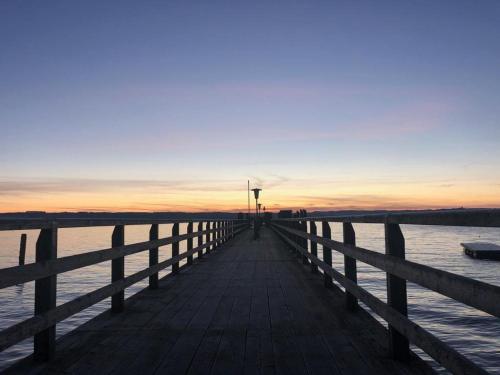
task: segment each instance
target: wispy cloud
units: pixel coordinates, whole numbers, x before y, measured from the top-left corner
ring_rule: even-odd
[[[367,141],[394,141],[428,134],[437,130],[444,130],[450,126],[450,119],[457,106],[452,100],[445,98],[436,98],[432,94],[431,97],[414,99],[410,103],[372,113],[355,113],[352,120],[342,120],[336,117],[335,108],[331,109],[331,114],[323,113],[321,118],[302,125],[284,124],[278,119],[272,120],[265,117],[258,121],[254,119],[240,119],[239,123],[234,123],[234,120],[222,117],[216,122],[210,119],[210,126],[202,126],[195,129],[170,120],[155,126],[159,129],[153,132],[141,132],[133,137],[127,136],[114,143],[112,147],[117,150],[152,151],[160,151],[164,150],[177,151],[191,150],[195,153],[208,146],[220,150],[240,150],[255,146],[257,138],[259,146],[274,146],[278,144],[288,143],[338,141],[350,142]]]
[[[97,191],[115,189],[123,190],[132,189],[167,192],[170,190],[177,190],[194,192],[201,191],[231,191],[241,189],[241,181],[229,180],[224,181],[216,180],[207,180],[203,181],[195,180],[151,180],[101,179],[67,178],[50,178],[46,179],[40,178],[38,179],[24,179],[0,180],[0,195],[11,194],[18,195],[28,193],[35,193],[40,192],[54,194],[68,192],[76,192]]]

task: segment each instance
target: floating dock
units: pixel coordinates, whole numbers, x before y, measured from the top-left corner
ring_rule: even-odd
[[[484,242],[476,242],[474,243],[461,243],[461,245],[464,249],[464,253],[469,256],[473,258],[480,259],[489,259],[500,260],[500,246],[492,243]]]

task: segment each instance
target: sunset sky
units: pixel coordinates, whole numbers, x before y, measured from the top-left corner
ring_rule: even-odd
[[[269,209],[410,209],[448,207],[500,207],[500,1],[437,1],[186,1],[1,1],[0,9],[0,212],[32,210],[194,211],[247,209],[247,182],[263,188],[262,203]]]

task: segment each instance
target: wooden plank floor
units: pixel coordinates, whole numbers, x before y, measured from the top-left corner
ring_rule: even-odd
[[[271,230],[263,228],[260,239],[253,242],[251,232],[247,231],[192,266],[183,268],[180,274],[162,279],[158,290],[144,290],[126,301],[125,312],[117,314],[105,312],[59,340],[56,359],[48,364],[34,364],[29,357],[7,371],[7,373],[142,374],[258,374],[420,374],[433,372],[420,360],[414,357],[409,365],[392,361],[384,345],[387,341],[387,331],[363,310],[351,315],[345,311],[343,294],[337,288],[326,290],[319,275],[311,274],[310,268],[302,265]]]

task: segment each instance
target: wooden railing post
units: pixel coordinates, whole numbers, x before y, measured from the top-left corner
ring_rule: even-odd
[[[357,268],[356,259],[348,256],[344,255],[344,262],[345,276],[353,282],[357,283]],[[344,244],[354,246],[356,245],[355,236],[355,232],[352,223],[348,222],[343,222],[343,234]],[[346,306],[349,311],[354,311],[357,309],[358,303],[357,299],[350,293],[346,290]]]
[[[221,243],[221,228],[220,221],[217,221],[216,224],[217,232],[216,230],[217,235],[217,239],[216,242],[217,248],[219,248]]]
[[[179,254],[179,241],[176,241],[172,243],[172,257],[178,256]],[[179,236],[179,223],[175,223],[172,228],[172,236],[174,237]],[[177,273],[179,270],[179,262],[175,262],[172,266],[172,273]]]
[[[149,265],[150,267],[158,264],[158,247],[154,247],[149,249]],[[149,240],[151,241],[158,240],[159,236],[159,224],[152,224],[149,233]],[[149,289],[158,289],[158,273],[154,273],[153,275],[149,276]]]
[[[387,272],[387,299],[388,305],[396,310],[407,317],[407,299],[406,280],[393,275]],[[405,240],[400,228],[399,224],[385,223],[385,232],[386,254],[390,256],[397,257],[403,259],[405,258]],[[393,357],[399,360],[405,361],[409,360],[409,343],[407,338],[389,324],[390,347]]]
[[[112,260],[112,267],[111,274],[112,282],[118,281],[124,279],[124,257],[120,257]],[[114,227],[112,235],[112,247],[123,246],[125,242],[124,239],[124,225],[118,225]],[[122,312],[124,308],[124,290],[121,290],[112,296],[111,307],[112,312]]]
[[[220,241],[222,245],[225,241],[225,221],[221,221],[220,223],[221,229],[220,228],[221,234],[221,241]]]
[[[221,222],[219,221],[216,222],[217,228],[217,232],[216,230],[217,236],[217,242],[216,240],[217,247],[220,247],[221,241]]]
[[[208,244],[211,240],[211,232],[210,234],[211,222],[209,221],[207,221],[206,226],[207,233],[206,234],[206,243]],[[209,245],[207,245],[206,249],[206,253],[210,253],[211,251],[211,246]]]
[[[217,223],[218,222],[214,221],[211,223],[211,227],[213,231],[214,230],[211,235],[211,240],[214,242],[211,248],[212,251],[216,250],[217,246]]]
[[[291,241],[295,243],[296,238],[295,235],[291,233],[287,233],[287,235]],[[292,221],[286,223],[286,226],[291,229],[295,229],[295,223]],[[296,251],[295,247],[291,247],[292,254],[295,254],[297,250]]]
[[[219,223],[218,221],[214,221],[213,224],[213,229],[215,230],[213,234],[213,241],[215,241],[214,244],[212,248],[214,250],[218,248],[219,246]]]
[[[310,234],[313,235],[317,235],[317,229],[316,224],[314,221],[310,221]],[[316,242],[311,240],[311,254],[316,257],[317,257],[317,244]],[[318,273],[318,268],[312,261],[311,263],[311,272],[314,273]]]
[[[308,239],[306,238],[301,237],[300,240],[302,249],[303,248],[307,253],[308,251]],[[303,221],[299,222],[300,230],[306,234],[307,234],[307,221],[305,220],[301,220]],[[302,258],[302,263],[306,265],[310,262],[309,261],[306,255],[303,255]]]
[[[298,235],[294,235],[294,239],[295,243],[299,246],[302,246],[302,240],[300,236]],[[292,224],[294,224],[294,229],[298,231],[302,230],[301,229],[301,226],[299,221],[296,221]],[[299,259],[303,257],[302,253],[298,250],[296,250],[296,255]]]
[[[57,276],[55,275],[44,278],[35,281],[35,298],[34,315],[41,314],[56,308]],[[57,229],[55,226],[51,228],[41,230],[36,245],[36,263],[57,259]],[[38,333],[34,337],[34,359],[38,361],[46,361],[55,357],[55,333],[56,327],[54,325]]]
[[[191,251],[193,248],[193,238],[191,237],[187,239],[187,251]],[[192,234],[193,232],[193,222],[189,222],[187,228],[187,232],[188,234]],[[193,263],[193,255],[189,255],[187,258],[187,263],[188,265],[192,265]]]
[[[331,248],[325,247],[323,244],[323,260],[327,265],[332,266],[332,252]],[[331,229],[329,224],[328,221],[322,221],[322,235],[324,238],[331,239]],[[333,283],[331,276],[330,276],[325,273],[324,274],[324,283],[325,287],[330,288],[332,287]]]
[[[198,247],[203,245],[203,235],[201,234],[203,230],[203,222],[199,222],[198,225],[197,229],[198,233],[197,242]],[[203,249],[200,249],[198,252],[198,258],[202,258],[203,254]]]
[[[20,242],[19,259],[19,265],[24,265],[25,263],[26,245],[27,237],[26,233],[22,233],[20,238]]]
[[[219,224],[219,246],[221,246],[224,242],[224,226],[223,228],[224,221],[220,221]]]

